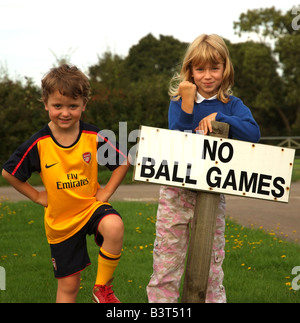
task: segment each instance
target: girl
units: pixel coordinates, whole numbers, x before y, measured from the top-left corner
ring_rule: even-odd
[[[228,50],[223,39],[217,35],[210,35],[202,34],[189,47],[184,58],[180,75],[176,75],[172,80],[169,92],[171,99],[169,110],[169,129],[183,131],[187,130],[191,131],[202,130],[205,135],[212,131],[211,122],[214,120],[230,124],[230,138],[254,142],[258,142],[260,135],[260,130],[250,111],[239,98],[230,95],[234,80],[234,73]],[[189,226],[192,220],[196,199],[196,192],[173,187],[161,186],[157,216],[155,248],[153,254],[153,274],[147,288],[149,302],[178,302],[180,284],[183,273],[189,238]],[[226,302],[226,296],[224,286],[222,285],[224,276],[222,266],[225,254],[224,248],[225,244],[224,234],[225,228],[225,196],[220,194],[219,213],[217,219],[209,277],[206,302]]]

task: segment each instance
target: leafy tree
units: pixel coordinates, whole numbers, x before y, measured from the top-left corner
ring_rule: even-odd
[[[19,81],[13,82],[6,76],[2,76],[0,80],[0,136],[1,140],[0,151],[0,164],[2,165],[8,158],[14,149],[15,149],[26,139],[44,125],[45,125],[48,119],[42,104],[39,102],[40,94],[40,90],[34,85],[30,79],[26,79],[26,84],[24,85]]]
[[[300,36],[298,32],[292,28],[292,21],[294,17],[291,10],[285,13],[285,14],[273,7],[271,8],[250,10],[240,15],[240,21],[234,23],[234,27],[239,34],[246,33],[256,33],[262,43],[269,47],[272,55],[276,60],[280,69],[277,69],[277,75],[274,75],[275,84],[271,86],[274,104],[274,108],[282,122],[286,134],[299,134],[300,130],[300,99],[299,95],[300,75],[300,63],[299,56]],[[276,83],[282,83],[276,87]],[[265,100],[270,101],[267,97]],[[283,132],[278,133],[283,135]]]
[[[150,34],[141,39],[139,43],[131,48],[127,57],[125,58],[109,53],[105,53],[99,60],[98,64],[90,67],[89,72],[93,94],[86,113],[87,120],[98,124],[101,128],[110,129],[117,131],[119,121],[128,121],[128,131],[138,129],[141,124],[156,126],[167,127],[167,117],[169,101],[168,92],[168,85],[170,80],[182,59],[183,54],[186,48],[186,44],[179,41],[170,36],[160,36],[159,40]]]
[[[181,63],[187,44],[179,41],[171,36],[166,36],[160,35],[158,40],[151,34],[149,34],[141,39],[138,44],[134,46],[130,49],[128,57],[125,60],[125,67],[128,71],[129,75],[131,81],[137,81],[152,75],[159,75],[163,74],[167,77],[171,78]]]
[[[286,118],[285,114],[282,110],[280,103],[283,85],[282,81],[277,72],[278,65],[272,54],[270,47],[262,43],[257,43],[250,41],[248,42],[228,45],[230,50],[235,72],[235,78],[234,95],[239,96],[251,110],[257,121],[261,126],[262,134],[266,136],[277,131],[276,130],[284,124],[289,130],[289,122]],[[277,118],[280,114],[280,119]]]

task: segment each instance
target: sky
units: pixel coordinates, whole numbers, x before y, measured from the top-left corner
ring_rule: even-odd
[[[53,65],[56,61],[56,57],[71,57],[70,62],[74,64],[84,72],[88,72],[88,67],[96,64],[103,53],[107,51],[125,57],[132,46],[137,44],[139,40],[150,33],[157,38],[161,35],[171,36],[183,42],[191,42],[199,35],[203,33],[216,33],[233,42],[239,42],[244,40],[233,33],[233,22],[238,21],[241,13],[245,13],[250,9],[268,8],[273,6],[285,13],[300,4],[300,0],[164,0],[44,0],[0,0],[0,69],[7,71],[11,79],[24,80],[24,76],[32,78],[38,86],[42,77]],[[291,22],[295,16],[291,15]]]

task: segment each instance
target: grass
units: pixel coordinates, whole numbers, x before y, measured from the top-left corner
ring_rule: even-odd
[[[300,180],[300,159],[298,158],[299,159],[295,159],[293,170],[292,179],[292,181],[296,181]]]
[[[284,241],[272,234],[268,234],[261,230],[251,229],[240,226],[228,218],[226,228],[226,256],[223,267],[225,274],[224,284],[226,289],[228,302],[233,303],[249,302],[274,303],[300,303],[300,291],[296,291],[291,288],[292,281],[295,277],[291,273],[294,266],[299,266],[300,245]],[[0,302],[26,303],[55,302],[56,282],[54,278],[50,256],[50,250],[45,237],[43,225],[43,209],[31,202],[20,202],[16,203],[0,203],[0,265],[6,269],[6,291],[0,290]],[[146,289],[152,270],[152,253],[155,236],[155,220],[157,204],[118,202],[113,205],[122,214],[125,225],[125,237],[122,257],[115,273],[114,290],[123,303],[147,303]],[[98,248],[94,243],[92,237],[88,237],[88,247],[92,265],[82,272],[81,288],[77,300],[81,303],[91,303],[91,292],[96,274]]]

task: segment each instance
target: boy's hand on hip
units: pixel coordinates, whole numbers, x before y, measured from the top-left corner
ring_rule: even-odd
[[[36,197],[35,203],[39,204],[45,207],[49,206],[48,205],[48,198],[47,191],[40,191],[42,192],[38,192],[37,199]]]
[[[105,190],[105,188],[99,188],[95,196],[97,201],[104,202],[108,202],[109,198],[110,200],[111,194]]]

